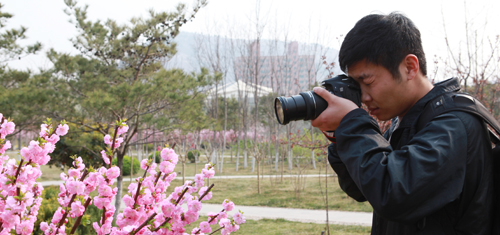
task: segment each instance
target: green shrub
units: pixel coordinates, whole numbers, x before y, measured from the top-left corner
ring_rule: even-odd
[[[149,155],[148,159],[152,159],[155,153],[155,163],[160,163],[161,161],[161,151],[156,151],[156,152]]]
[[[195,155],[198,156],[199,156],[199,151],[195,150],[190,150],[192,151],[189,151],[187,156],[189,161],[192,163],[195,163],[196,157],[195,159]]]
[[[126,154],[123,159],[123,165],[122,169],[123,173],[123,176],[129,176],[130,174],[130,164],[131,164],[129,155],[128,157]],[[133,158],[133,174],[139,173],[138,172],[140,168],[140,162],[135,158]],[[115,165],[117,164],[117,158],[113,158],[112,164]]]

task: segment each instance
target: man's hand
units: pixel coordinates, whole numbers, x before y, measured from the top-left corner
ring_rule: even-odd
[[[320,87],[314,87],[313,91],[327,101],[328,107],[315,119],[311,121],[312,126],[319,128],[322,131],[332,131],[336,130],[344,116],[351,111],[359,107],[353,102],[347,99],[336,96],[332,94],[325,89]]]

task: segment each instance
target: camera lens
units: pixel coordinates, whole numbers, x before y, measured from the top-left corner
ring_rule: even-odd
[[[289,97],[277,97],[275,100],[275,111],[277,119],[280,124],[285,125],[291,121],[300,120],[308,120],[315,119],[321,112],[325,110],[327,106],[327,102],[322,98],[316,94],[312,90],[307,92],[302,92],[297,95]]]
[[[284,118],[283,107],[281,101],[279,99],[280,97],[275,99],[275,109],[277,118],[279,122],[279,123],[283,123],[284,122]]]

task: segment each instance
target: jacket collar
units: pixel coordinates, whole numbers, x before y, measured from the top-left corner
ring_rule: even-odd
[[[457,78],[453,77],[435,84],[433,88],[413,106],[406,114],[403,119],[401,123],[399,124],[399,128],[404,127],[408,127],[412,125],[416,121],[428,102],[436,97],[445,93],[452,92],[456,92],[461,89],[459,81]]]

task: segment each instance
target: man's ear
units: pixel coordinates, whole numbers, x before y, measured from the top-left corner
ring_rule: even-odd
[[[406,73],[408,80],[415,78],[419,70],[419,61],[416,55],[412,54],[409,54],[404,58],[403,63],[405,69],[404,70],[405,74]]]

